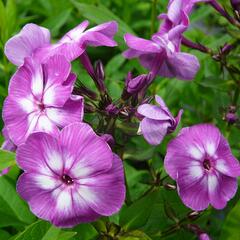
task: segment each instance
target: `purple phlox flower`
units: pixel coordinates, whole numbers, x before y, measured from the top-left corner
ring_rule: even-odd
[[[170,133],[174,131],[178,125],[183,111],[181,109],[178,114],[175,118],[173,116],[162,99],[162,98],[156,95],[155,99],[159,106],[150,104],[143,104],[138,107],[137,112],[143,116],[144,118],[141,120],[139,128],[139,133],[142,134],[147,142],[152,145],[157,145],[161,143],[166,134]]]
[[[199,2],[207,2],[210,0],[170,0],[168,6],[168,12],[159,15],[158,18],[164,20],[160,27],[160,32],[163,31],[167,31],[174,27],[180,24],[184,24],[187,28],[189,24],[189,15],[191,12],[195,4]]]
[[[4,103],[3,110],[3,119],[10,138],[14,144],[18,145],[24,142],[30,133],[37,131],[41,131],[53,134],[58,134],[59,129],[71,123],[82,121],[83,115],[83,97],[74,95],[71,94],[76,77],[71,71],[71,64],[61,55],[56,55],[49,58],[45,64],[40,64],[31,58],[26,58],[24,63],[13,76],[9,85],[9,94]]]
[[[1,149],[4,150],[12,152],[15,152],[17,148],[17,146],[13,143],[9,137],[8,132],[5,126],[2,131],[2,133],[5,139],[3,143],[2,144]],[[3,169],[0,173],[0,176],[2,176],[8,173],[10,169],[11,168],[5,168],[7,169]]]
[[[154,78],[157,74],[158,75],[165,77],[173,78],[174,77],[185,80],[192,80],[195,76],[199,68],[199,62],[197,58],[193,55],[186,53],[180,52],[180,48],[182,36],[182,33],[186,30],[186,26],[182,25],[177,25],[168,31],[162,32],[157,33],[152,36],[151,40],[147,40],[134,36],[130,34],[126,34],[125,37],[126,44],[128,45],[129,49],[123,53],[126,58],[134,58],[138,57],[141,64],[151,72]]]
[[[35,24],[29,24],[25,25],[19,33],[8,40],[5,46],[5,54],[10,61],[17,66],[21,66],[24,62],[24,58],[30,56],[34,57],[40,62],[45,62],[48,57],[58,54],[64,55],[67,59],[67,60],[72,61],[78,57],[86,50],[87,46],[107,46],[112,47],[117,45],[113,38],[113,37],[117,31],[118,27],[117,23],[114,21],[104,23],[85,31],[89,23],[88,21],[84,21],[73,29],[66,33],[56,44],[51,44],[50,39],[50,33],[48,29],[39,26]]]
[[[207,233],[202,233],[198,236],[199,238],[199,240],[211,240],[211,239]]]
[[[235,194],[237,190],[237,177],[240,176],[240,165],[239,163],[232,154],[227,140],[223,137],[218,129],[214,125],[208,124],[199,124],[181,130],[180,134],[168,144],[166,157],[164,162],[166,171],[172,178],[176,180],[178,187],[178,192],[184,204],[190,208],[198,211],[206,209],[210,203],[215,209],[221,209],[225,207],[227,203]]]
[[[59,227],[72,227],[80,223],[93,221],[102,216],[108,216],[118,212],[123,203],[125,196],[125,191],[123,167],[121,159],[115,154],[111,150],[107,143],[101,137],[97,136],[89,125],[84,123],[75,123],[69,125],[63,129],[57,138],[45,133],[35,133],[31,134],[24,144],[18,147],[17,152],[17,162],[24,172],[20,177],[17,184],[17,190],[21,197],[27,201],[33,213],[40,218],[46,220]]]

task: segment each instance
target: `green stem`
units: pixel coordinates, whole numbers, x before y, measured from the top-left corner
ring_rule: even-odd
[[[157,5],[157,0],[153,0],[152,5],[151,20],[151,32],[150,30],[151,37],[155,31],[155,22],[157,13],[156,9]]]

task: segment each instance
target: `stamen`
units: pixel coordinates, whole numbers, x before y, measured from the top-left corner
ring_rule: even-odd
[[[203,163],[203,165],[204,169],[209,170],[211,169],[211,164],[210,160],[206,159],[205,159]]]
[[[69,176],[65,174],[62,176],[62,180],[65,184],[70,185],[74,183],[73,179]]]

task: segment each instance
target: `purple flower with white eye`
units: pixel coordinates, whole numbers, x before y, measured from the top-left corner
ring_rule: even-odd
[[[171,29],[157,33],[152,36],[151,40],[147,40],[134,36],[130,34],[126,34],[124,38],[129,48],[123,53],[126,58],[134,58],[138,57],[142,65],[149,70],[150,70],[154,78],[157,74],[158,75],[171,78],[175,77],[179,79],[186,80],[192,80],[195,76],[199,68],[199,62],[197,58],[193,55],[186,53],[180,52],[180,48],[182,36],[182,33],[186,30],[186,26],[182,25],[177,25]]]
[[[17,190],[21,197],[27,201],[33,213],[40,218],[44,219],[59,227],[72,227],[80,223],[92,221],[96,220],[99,216],[108,216],[118,212],[123,203],[125,196],[125,191],[123,167],[121,159],[115,154],[111,150],[107,143],[101,137],[97,136],[89,125],[84,123],[73,123],[62,129],[58,137],[56,138],[46,133],[35,133],[31,134],[24,144],[18,147],[17,152],[17,162],[24,172],[20,177],[17,184]]]
[[[76,96],[71,94],[76,77],[71,71],[71,64],[61,55],[55,55],[57,56],[50,57],[45,64],[40,64],[36,62],[31,58],[25,58],[25,62],[17,71],[12,78],[9,85],[9,94],[4,103],[3,110],[3,119],[10,138],[16,146],[25,141],[29,134],[35,131],[41,131],[53,134],[58,134],[59,129],[71,123],[82,121],[83,115],[83,98],[80,96]]]
[[[232,154],[227,140],[223,137],[218,129],[214,125],[208,124],[199,124],[181,130],[180,134],[168,144],[166,157],[164,163],[167,173],[177,182],[179,194],[184,204],[190,208],[199,211],[206,209],[210,203],[215,209],[221,209],[225,207],[227,203],[235,194],[237,190],[237,177],[240,176],[240,165],[239,163]]]
[[[181,118],[182,113],[181,109],[175,119],[160,96],[159,98],[156,94],[155,99],[159,106],[148,104],[143,104],[138,107],[137,112],[144,117],[140,123],[139,129],[139,133],[143,134],[144,137],[147,142],[152,145],[157,145],[161,143],[166,134],[171,133],[175,130],[178,125]]]
[[[113,38],[116,32],[118,27],[116,22],[114,21],[104,23],[85,31],[89,23],[88,21],[84,21],[73,29],[66,33],[56,44],[51,44],[50,39],[50,33],[48,29],[39,26],[35,24],[29,24],[25,25],[19,33],[8,40],[5,46],[5,54],[10,61],[17,66],[21,66],[24,62],[24,58],[29,56],[33,57],[40,62],[44,62],[51,56],[58,54],[64,55],[67,59],[67,60],[71,61],[77,58],[86,50],[87,46],[107,46],[112,47],[117,45]]]

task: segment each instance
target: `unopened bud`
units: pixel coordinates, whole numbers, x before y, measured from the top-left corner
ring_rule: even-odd
[[[119,113],[119,109],[112,103],[108,105],[105,110],[106,110],[107,113],[112,116],[117,115]]]
[[[200,216],[200,212],[196,211],[193,211],[191,212],[186,216],[191,220],[194,220]]]
[[[81,83],[79,83],[75,88],[74,86],[73,93],[75,95],[86,96],[93,100],[97,100],[97,94],[93,91],[88,88]]]
[[[95,71],[96,75],[96,78],[103,80],[105,79],[105,77],[104,68],[102,63],[99,59],[96,63]]]
[[[230,0],[232,7],[234,11],[240,12],[240,0]]]
[[[103,134],[101,137],[102,139],[108,143],[110,147],[113,147],[115,143],[113,136],[109,134]]]
[[[176,186],[172,184],[167,183],[163,185],[165,189],[171,190],[175,190],[176,188]]]
[[[92,113],[96,112],[96,108],[93,106],[87,103],[84,103],[84,112],[87,113]]]
[[[234,124],[238,119],[238,118],[236,114],[237,113],[233,113],[229,112],[230,113],[227,113],[225,117],[226,121],[230,124]]]

